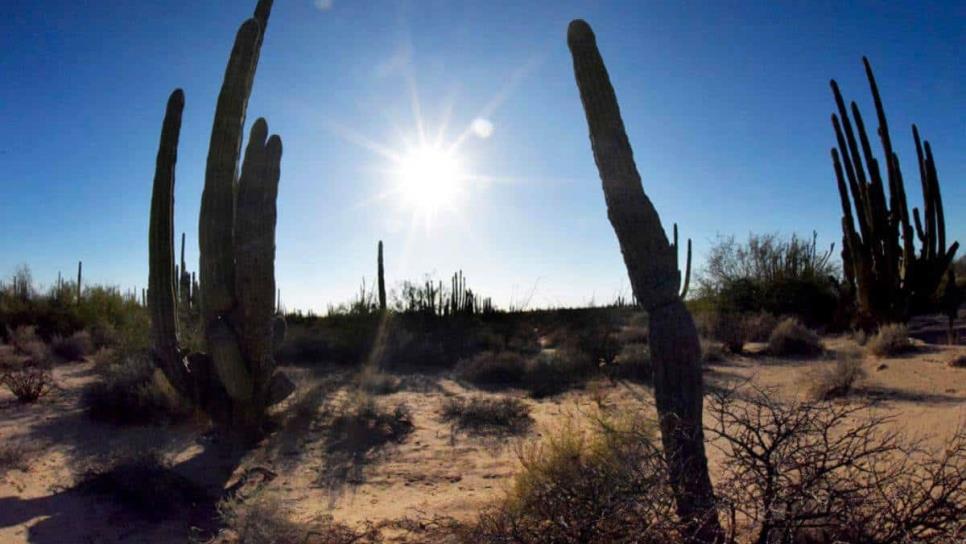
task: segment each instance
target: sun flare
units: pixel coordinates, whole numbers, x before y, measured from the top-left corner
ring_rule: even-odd
[[[397,174],[398,190],[407,207],[430,215],[442,209],[453,208],[460,193],[464,179],[458,159],[454,154],[442,148],[429,145],[424,145],[407,152],[399,161]]]

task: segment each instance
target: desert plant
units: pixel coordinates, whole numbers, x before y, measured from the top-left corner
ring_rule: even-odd
[[[611,419],[584,432],[571,422],[545,435],[542,441],[524,445],[519,452],[522,469],[515,477],[507,496],[495,506],[483,511],[471,531],[467,542],[492,543],[507,542],[548,543],[658,543],[679,541],[680,536],[673,520],[673,501],[661,452],[653,442],[653,431],[643,418]]]
[[[650,350],[646,344],[627,344],[621,350],[620,354],[616,357],[612,366],[613,371],[612,375],[617,378],[626,379],[639,382],[650,382],[652,377],[653,371]]]
[[[721,540],[723,534],[716,516],[714,494],[707,468],[702,426],[702,401],[703,391],[700,344],[693,320],[680,295],[682,280],[678,265],[677,244],[670,244],[662,227],[659,215],[645,193],[633,157],[633,153],[623,125],[617,100],[590,26],[581,19],[570,22],[568,30],[568,44],[572,55],[575,75],[589,128],[591,145],[602,183],[610,221],[616,233],[636,300],[649,314],[650,345],[654,368],[654,389],[664,448],[678,513],[685,527],[684,531],[695,539],[709,542]]]
[[[890,134],[878,88],[869,60],[862,58],[876,111],[879,136],[884,154],[885,180],[880,170],[880,163],[874,156],[858,106],[851,102],[851,117],[835,79],[830,82],[837,108],[832,118],[837,144],[831,153],[842,209],[843,250],[842,255],[844,275],[856,299],[860,323],[865,328],[892,322],[904,321],[913,314],[937,308],[936,292],[947,275],[947,286],[955,289],[955,278],[951,266],[959,245],[956,241],[947,247],[943,207],[935,163],[929,141],[921,142],[917,127],[912,125],[923,195],[924,212],[921,220],[918,208],[913,208],[914,230],[908,210],[904,184],[897,154],[893,150]],[[921,245],[917,256],[915,249],[916,234]],[[884,183],[888,183],[889,197],[886,201]]]
[[[898,355],[911,351],[914,347],[909,338],[907,327],[903,324],[891,323],[880,326],[878,331],[870,338],[866,341],[866,349],[871,353],[880,357],[886,357]]]
[[[50,347],[53,354],[67,361],[82,361],[85,357],[93,352],[93,343],[91,339],[91,335],[85,331],[79,331],[68,337],[54,337]]]
[[[81,402],[91,419],[122,425],[160,424],[174,422],[186,418],[191,412],[190,406],[170,388],[166,381],[160,379],[156,374],[156,367],[143,355],[128,354],[116,356],[115,360],[97,368],[101,379],[86,385],[81,394]]]
[[[795,318],[786,318],[777,325],[768,338],[768,353],[777,356],[810,356],[822,353],[824,348],[818,335]]]
[[[946,543],[962,536],[962,521],[966,515],[966,431],[961,427],[941,450],[928,449],[921,441],[906,440],[890,429],[890,419],[871,411],[868,404],[818,401],[780,402],[771,391],[751,387],[721,391],[711,397],[709,433],[725,458],[717,489],[728,520],[744,519],[751,541],[765,544],[785,542]]]
[[[809,397],[818,400],[828,400],[846,396],[852,392],[857,382],[864,378],[865,372],[862,366],[861,354],[846,351],[836,353],[836,359],[834,363],[828,364],[807,373],[805,387]]]
[[[28,471],[30,464],[30,452],[23,444],[7,439],[0,443],[0,476],[5,475],[8,471],[13,470]]]
[[[380,310],[385,311],[387,308],[387,300],[385,282],[385,277],[383,253],[383,242],[380,240],[378,244],[377,269],[377,278],[379,305]]]
[[[399,379],[387,373],[381,371],[370,365],[363,368],[356,378],[356,384],[362,390],[370,394],[383,395],[394,393],[399,389],[400,384]]]
[[[276,292],[274,274],[276,203],[282,148],[279,136],[268,137],[268,126],[263,118],[253,124],[239,175],[238,166],[245,115],[271,7],[272,0],[259,0],[254,15],[239,28],[215,111],[199,222],[200,260],[200,290],[207,354],[189,354],[190,365],[184,365],[185,355],[179,341],[173,235],[174,173],[185,93],[177,88],[169,98],[158,152],[151,208],[149,298],[155,361],[178,392],[207,411],[248,441],[259,436],[267,407],[291,394],[292,384],[274,367],[273,346],[280,343],[275,333],[282,330],[274,314]]]
[[[511,397],[492,398],[474,397],[468,400],[457,398],[452,398],[445,401],[442,408],[442,414],[443,420],[452,423],[455,430],[463,430],[475,434],[490,434],[519,433],[525,431],[532,423],[529,406],[518,399]]]
[[[518,386],[523,382],[527,372],[527,360],[522,356],[514,352],[507,351],[493,352],[487,351],[459,361],[456,366],[456,374],[462,379],[474,385],[493,388]]]
[[[20,403],[32,403],[49,393],[53,386],[53,380],[50,372],[45,368],[28,362],[16,369],[5,371],[0,377],[0,383],[7,387]]]

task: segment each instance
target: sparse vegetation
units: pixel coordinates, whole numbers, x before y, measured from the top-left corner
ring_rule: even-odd
[[[390,394],[396,392],[399,388],[400,384],[397,378],[387,373],[381,371],[371,366],[365,366],[359,373],[356,379],[356,383],[361,390],[371,394],[380,395]]]
[[[461,361],[456,365],[456,373],[462,379],[477,386],[488,387],[514,387],[523,383],[528,371],[528,364],[525,358],[517,353],[508,351],[496,352],[487,351]]]
[[[887,324],[881,326],[874,336],[868,339],[866,343],[866,347],[869,352],[879,357],[887,357],[899,355],[912,351],[915,348],[909,338],[907,327],[903,324]]]
[[[0,376],[0,383],[7,387],[20,403],[34,403],[49,392],[53,386],[53,380],[49,370],[26,362],[19,368],[3,372]]]
[[[862,366],[861,352],[841,351],[836,354],[836,359],[834,363],[825,364],[820,368],[812,370],[806,374],[805,386],[809,397],[818,400],[830,400],[849,395],[859,381],[865,377],[865,372]]]
[[[824,348],[818,334],[804,326],[801,322],[794,318],[787,318],[779,323],[768,338],[768,353],[777,356],[813,356],[822,353]]]
[[[192,411],[156,371],[155,367],[142,356],[131,354],[124,356],[117,356],[99,367],[100,379],[88,385],[82,392],[81,401],[92,419],[123,425],[136,425],[170,423],[186,418]]]
[[[13,470],[27,471],[29,468],[30,452],[23,444],[9,440],[4,440],[0,445],[0,476],[5,475],[8,471]]]
[[[525,431],[532,423],[529,406],[518,399],[511,397],[491,398],[475,397],[468,400],[457,398],[453,398],[444,402],[442,414],[444,420],[452,423],[455,429],[462,430],[475,434],[486,434],[519,433]]]
[[[93,343],[91,339],[91,335],[85,331],[78,331],[68,337],[55,336],[51,343],[51,349],[52,353],[66,361],[73,362],[80,361],[93,352]]]

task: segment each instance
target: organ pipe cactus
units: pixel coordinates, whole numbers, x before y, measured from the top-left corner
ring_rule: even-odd
[[[385,311],[387,308],[387,301],[385,285],[383,252],[383,243],[380,239],[378,243],[377,268],[378,284],[378,293],[380,310]]]
[[[831,152],[843,213],[843,263],[844,275],[856,299],[860,325],[869,328],[885,322],[904,321],[914,314],[933,310],[937,303],[937,290],[948,273],[947,289],[955,290],[955,279],[950,271],[959,243],[946,244],[943,206],[936,168],[930,144],[921,141],[917,127],[912,126],[917,155],[924,205],[922,219],[917,208],[913,208],[914,231],[908,210],[904,184],[898,157],[893,148],[878,87],[869,60],[862,58],[873,98],[879,126],[878,133],[884,154],[885,180],[874,156],[861,114],[855,102],[850,105],[851,117],[835,79],[830,82],[837,108],[831,119],[838,144]],[[915,248],[915,236],[921,244],[917,255]],[[888,202],[884,188],[887,182],[889,191]],[[943,298],[958,298],[947,292]]]
[[[677,266],[677,247],[669,243],[656,210],[644,191],[633,157],[633,153],[623,125],[617,100],[590,26],[582,20],[574,20],[568,27],[568,43],[573,59],[574,71],[589,129],[591,145],[602,183],[609,218],[617,236],[634,294],[638,302],[649,314],[649,341],[653,359],[654,390],[664,450],[678,514],[691,542],[721,542],[723,534],[716,515],[714,494],[708,471],[703,435],[702,414],[703,391],[700,344],[694,323],[679,293],[681,274]]]
[[[252,127],[239,177],[238,164],[245,115],[263,36],[272,4],[271,0],[259,0],[254,17],[243,23],[237,34],[217,104],[209,150],[199,226],[200,254],[200,297],[207,354],[187,354],[180,348],[177,328],[173,244],[173,203],[174,173],[184,96],[180,89],[171,94],[164,122],[155,178],[151,212],[149,298],[155,354],[158,364],[176,389],[219,418],[245,438],[258,437],[266,407],[290,394],[293,385],[276,370],[272,353],[282,327],[275,323],[275,280],[274,275],[276,204],[282,148],[278,135],[269,136],[266,120],[258,119]]]

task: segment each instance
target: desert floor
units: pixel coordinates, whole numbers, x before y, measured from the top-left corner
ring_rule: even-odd
[[[651,393],[647,387],[603,380],[556,397],[534,401],[521,392],[486,393],[461,386],[447,375],[401,374],[402,389],[376,399],[388,408],[403,403],[410,409],[415,430],[401,441],[378,445],[349,455],[332,447],[328,426],[351,381],[350,372],[319,368],[288,368],[300,387],[293,399],[279,407],[278,428],[260,447],[238,458],[217,447],[216,438],[198,421],[170,427],[120,427],[91,421],[78,404],[83,385],[97,378],[91,361],[58,367],[54,375],[59,388],[36,405],[19,405],[6,390],[0,392],[0,441],[14,441],[29,448],[29,467],[0,473],[0,543],[134,542],[183,541],[188,526],[203,526],[214,513],[211,507],[199,509],[186,519],[154,522],[135,515],[122,506],[76,489],[83,476],[113,460],[154,452],[187,478],[205,484],[215,496],[227,485],[258,487],[300,522],[323,513],[349,524],[440,516],[467,520],[506,490],[516,469],[518,448],[569,421],[580,421],[594,411],[597,401],[622,410],[641,409],[650,412]],[[947,366],[946,362],[966,353],[966,347],[920,345],[917,352],[901,358],[864,358],[867,375],[853,399],[875,400],[877,409],[894,416],[898,428],[938,446],[966,421],[966,369]],[[534,423],[526,434],[514,436],[480,436],[457,432],[439,416],[445,399],[473,395],[517,395],[531,406]],[[789,360],[757,355],[753,353],[708,366],[705,376],[708,388],[724,387],[733,380],[750,380],[790,398],[803,396],[805,378],[817,365],[830,364],[831,359]],[[829,351],[848,349],[853,342],[845,337],[824,338]],[[713,465],[717,454],[713,447],[708,450]]]

